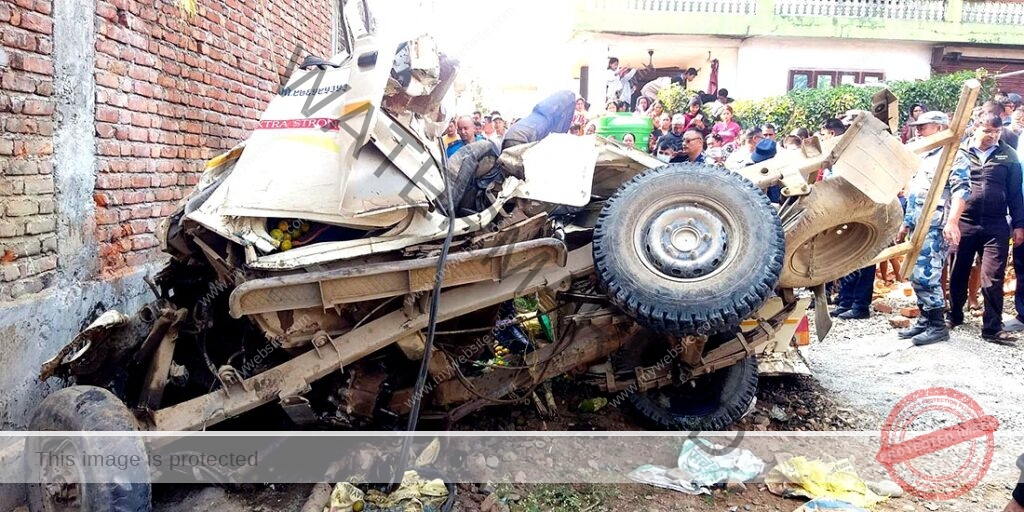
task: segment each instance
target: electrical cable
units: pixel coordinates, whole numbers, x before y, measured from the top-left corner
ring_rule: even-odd
[[[445,264],[454,234],[454,227],[456,216],[452,194],[452,185],[449,180],[446,172],[442,169],[440,173],[444,181],[447,204],[446,212],[448,217],[447,232],[438,261],[437,270],[435,274],[435,281],[429,308],[427,331],[421,364],[414,389],[407,427],[398,461],[394,467],[397,469],[388,488],[389,492],[393,492],[401,482],[408,463],[412,440],[412,434],[416,429],[433,346],[437,317],[438,305],[440,300]]]

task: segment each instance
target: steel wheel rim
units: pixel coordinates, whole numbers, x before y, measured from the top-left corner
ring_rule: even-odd
[[[736,258],[737,253],[730,234],[738,223],[735,218],[720,202],[704,197],[685,201],[672,199],[660,201],[645,209],[640,215],[633,237],[634,249],[646,268],[657,276],[677,282],[693,282],[707,280],[718,274]]]

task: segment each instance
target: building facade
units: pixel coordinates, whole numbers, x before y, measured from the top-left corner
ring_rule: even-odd
[[[783,94],[792,89],[930,78],[933,73],[985,68],[994,74],[1024,69],[1024,1],[1002,2],[954,0],[576,0],[573,47],[578,58],[573,70],[582,94],[593,103],[603,104],[607,58],[618,57],[621,65],[640,69],[639,73],[657,76],[677,69],[698,68],[697,89],[707,90],[713,62],[717,61],[717,86],[728,88],[732,97],[754,99]],[[1001,79],[998,86],[1005,92],[1024,92],[1024,76]]]

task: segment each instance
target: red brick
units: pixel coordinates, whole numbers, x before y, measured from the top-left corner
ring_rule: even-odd
[[[149,108],[151,102],[144,98],[137,96],[128,96],[127,108],[137,112],[147,112]]]
[[[96,120],[111,123],[117,123],[119,120],[119,116],[118,111],[112,108],[104,106],[97,106],[96,115]]]
[[[895,328],[904,329],[910,326],[911,321],[907,318],[901,317],[890,317],[889,320],[890,325]]]
[[[111,138],[115,135],[116,131],[116,127],[114,125],[105,123],[96,123],[96,132],[99,137],[107,139]]]
[[[12,118],[6,121],[4,125],[6,131],[13,133],[19,133],[34,134],[39,133],[39,123],[35,120],[30,118],[26,119]]]
[[[872,309],[877,312],[885,314],[889,314],[893,312],[893,308],[884,301],[880,299],[875,301],[872,305]]]
[[[29,51],[36,51],[38,47],[38,37],[32,34],[20,31],[14,27],[6,27],[2,35],[2,42],[4,46]]]
[[[920,312],[917,307],[900,307],[900,314],[905,317],[910,318],[915,318],[919,316]]]
[[[52,96],[53,92],[53,87],[52,82],[48,81],[43,81],[38,84],[34,92],[38,95],[47,97]]]
[[[33,55],[27,54],[12,54],[10,65],[13,69],[26,71],[45,75],[49,76],[53,74],[53,63],[48,59]]]
[[[52,34],[53,24],[49,18],[43,15],[33,12],[23,12],[20,26],[28,30],[49,35]]]
[[[95,80],[98,85],[115,89],[119,87],[120,83],[119,78],[115,75],[108,72],[102,71],[97,71],[95,74]]]
[[[97,176],[96,188],[103,190],[117,189],[121,188],[122,182],[121,175],[117,174],[102,173]]]
[[[53,146],[51,140],[30,140],[25,142],[25,149],[27,154],[39,156],[50,155],[53,153]]]
[[[54,114],[54,103],[50,101],[43,101],[32,99],[27,99],[24,104],[22,112],[27,115],[37,115],[48,116]]]
[[[11,73],[4,73],[2,79],[0,79],[0,85],[4,90],[30,93],[35,91],[38,81],[20,74]]]

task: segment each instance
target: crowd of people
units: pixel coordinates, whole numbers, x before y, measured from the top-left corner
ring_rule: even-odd
[[[799,128],[784,136],[779,136],[775,125],[744,126],[737,120],[728,89],[717,89],[711,94],[696,90],[693,83],[698,74],[696,68],[689,68],[674,76],[664,76],[648,81],[641,86],[637,94],[631,86],[636,70],[621,68],[616,58],[610,58],[606,93],[609,100],[601,112],[593,112],[589,103],[584,98],[578,98],[570,129],[571,134],[589,135],[597,132],[600,118],[612,114],[630,113],[635,116],[650,118],[653,129],[650,133],[627,133],[621,136],[621,142],[626,146],[644,151],[667,163],[689,162],[710,163],[734,170],[774,157],[779,150],[799,150],[803,140],[810,136],[808,128]],[[669,112],[658,98],[659,92],[674,84],[690,91],[691,100],[683,111]],[[643,138],[647,145],[636,146]]]

